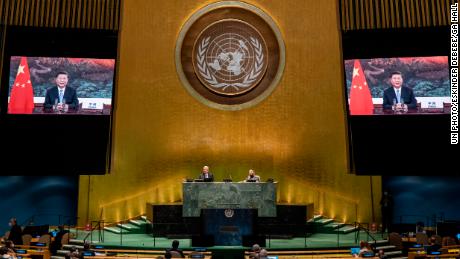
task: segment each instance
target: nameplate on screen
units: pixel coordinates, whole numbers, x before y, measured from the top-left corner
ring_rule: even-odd
[[[82,108],[85,109],[102,110],[103,108],[103,103],[99,102],[86,102],[82,103]]]

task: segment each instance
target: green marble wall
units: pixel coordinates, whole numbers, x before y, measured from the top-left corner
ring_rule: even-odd
[[[245,208],[258,209],[258,217],[276,217],[276,183],[235,183],[213,182],[209,183],[205,182],[185,182],[183,185],[183,217],[199,217],[201,208],[233,208]]]

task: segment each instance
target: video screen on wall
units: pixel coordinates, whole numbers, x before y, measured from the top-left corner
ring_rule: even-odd
[[[349,115],[384,115],[407,114],[449,114],[451,101],[450,94],[450,86],[448,56],[431,56],[429,57],[401,57],[387,58],[353,59],[345,60],[345,72],[348,101]]]
[[[78,58],[64,57],[35,57],[13,56],[10,58],[8,103],[8,114],[75,114],[110,115],[112,104],[112,97],[115,63],[115,59]]]

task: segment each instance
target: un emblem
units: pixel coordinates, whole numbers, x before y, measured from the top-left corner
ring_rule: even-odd
[[[234,215],[234,210],[232,209],[225,209],[224,214],[227,218],[232,218]]]
[[[246,22],[230,19],[219,21],[209,26],[202,32],[195,45],[194,49],[193,62],[195,73],[205,87],[214,92],[224,95],[237,95],[249,91],[258,84],[265,74],[267,66],[267,60],[266,45],[263,38],[257,30]]]
[[[226,1],[215,3],[207,6],[193,14],[183,26],[176,44],[176,69],[183,84],[190,94],[203,103],[214,108],[229,110],[238,110],[252,106],[262,101],[274,90],[282,75],[285,57],[284,46],[279,29],[271,18],[259,8],[242,2]]]

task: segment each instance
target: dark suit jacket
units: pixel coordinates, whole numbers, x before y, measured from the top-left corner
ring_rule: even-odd
[[[204,181],[208,181],[212,182],[214,181],[213,174],[210,172],[208,172],[208,178],[205,178],[205,175],[202,173],[200,174],[199,179],[203,179]]]
[[[417,102],[412,89],[408,87],[402,86],[401,89],[401,98],[406,105],[407,105],[409,109],[415,109],[417,106]],[[396,94],[393,87],[389,87],[384,91],[383,100],[383,108],[386,109],[392,109],[393,104],[393,100],[396,99]]]
[[[19,225],[15,225],[11,227],[10,232],[8,239],[9,240],[10,240],[16,245],[21,245],[23,244],[22,239],[22,230],[20,226]]]
[[[77,96],[76,90],[72,87],[66,86],[66,88],[64,94],[63,99],[65,99],[65,103],[69,106],[69,110],[70,109],[78,110],[79,106],[79,102]],[[52,109],[56,99],[59,99],[59,91],[57,86],[55,86],[48,89],[47,88],[46,95],[44,105],[45,109]]]

